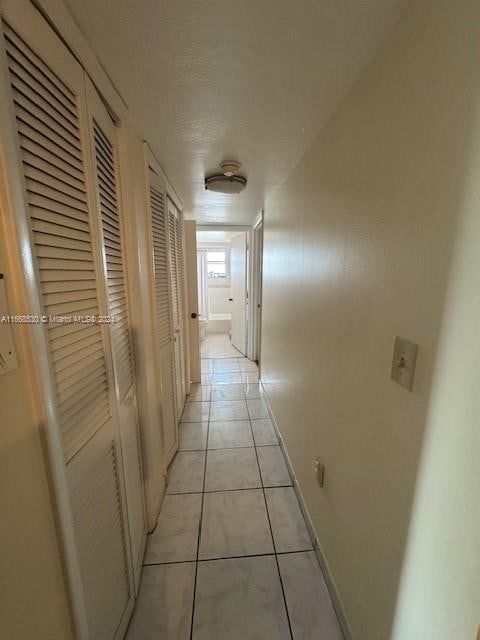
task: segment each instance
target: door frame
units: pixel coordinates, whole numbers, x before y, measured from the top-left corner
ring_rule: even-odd
[[[262,301],[262,278],[263,256],[263,210],[255,220],[250,231],[247,254],[248,264],[248,303],[247,330],[247,357],[257,362],[260,370],[261,362],[261,323]]]
[[[218,231],[241,232],[246,233],[247,247],[247,257],[246,280],[246,303],[247,307],[246,326],[246,352],[248,357],[250,326],[250,321],[248,309],[249,309],[249,280],[250,276],[249,255],[249,248],[251,241],[252,226],[248,225],[218,224],[197,224],[196,231]]]
[[[198,293],[197,266],[197,255],[196,224],[195,220],[184,220],[184,237],[185,241],[184,246],[185,250],[184,255],[186,264],[185,273],[185,280],[187,299],[186,305],[187,317],[186,325],[187,329],[188,351],[188,374],[189,382],[194,383],[201,383],[200,351],[199,328]],[[190,383],[188,386],[188,393],[190,393]],[[196,314],[194,318],[192,314]]]

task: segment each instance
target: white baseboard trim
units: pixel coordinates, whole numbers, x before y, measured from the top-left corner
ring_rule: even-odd
[[[345,640],[353,640],[353,635],[334,581],[312,521],[307,507],[291,461],[281,433],[278,427],[266,390],[263,389],[265,399],[271,419],[281,447],[292,482],[294,490],[297,496],[304,519],[312,542],[313,548],[323,574],[336,613],[340,628]]]

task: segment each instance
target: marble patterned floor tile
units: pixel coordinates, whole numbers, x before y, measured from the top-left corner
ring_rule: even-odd
[[[202,353],[202,357],[206,357],[214,359],[239,358],[243,355],[232,346],[226,348],[212,349],[206,351]]]
[[[263,485],[265,487],[288,486],[292,484],[280,446],[264,446],[258,448],[257,451]]]
[[[213,402],[232,400],[245,400],[245,393],[243,384],[225,384],[212,387],[212,394],[211,398]]]
[[[205,421],[209,419],[210,406],[210,402],[189,402],[185,404],[185,405],[181,420],[183,422],[201,422]]]
[[[201,375],[201,384],[205,386],[209,386],[212,384],[212,380],[213,374],[211,373],[206,373],[202,372]]]
[[[273,546],[264,497],[263,491],[259,489],[210,493],[204,494],[204,500],[199,553],[199,559],[208,559],[260,554],[273,553]]]
[[[218,373],[239,372],[240,370],[238,362],[238,359],[234,358],[226,358],[224,359],[218,359],[214,360],[214,367],[213,372]]]
[[[201,372],[210,373],[212,373],[214,369],[214,360],[209,358],[202,358],[201,361]]]
[[[238,448],[236,449],[228,449],[208,450],[207,457],[205,487],[205,492],[214,491],[241,489],[258,488],[262,486],[260,476],[256,453],[254,448]]]
[[[191,385],[190,393],[187,397],[187,403],[193,402],[204,401],[208,402],[211,398],[211,393],[212,389],[211,385],[201,384],[196,383]]]
[[[274,555],[265,557],[218,560],[199,563],[198,569],[194,619],[192,640],[290,640],[290,634],[281,585]]]
[[[231,372],[227,373],[213,373],[211,377],[211,383],[215,385],[220,384],[237,384],[243,382],[242,374],[239,372]]]
[[[144,567],[142,577],[139,595],[131,622],[126,635],[126,640],[190,640],[191,622],[194,592],[195,576],[195,562],[159,565]]]
[[[195,561],[197,556],[198,537],[202,502],[202,494],[165,495],[157,525],[154,531],[148,538],[144,564],[151,564],[177,562]]]
[[[238,362],[239,367],[241,371],[258,372],[258,365],[254,361],[247,359],[240,359]]]
[[[207,445],[208,421],[203,422],[180,423],[179,428],[179,451],[186,451],[205,450]]]
[[[275,488],[266,488],[265,493],[267,505],[275,546],[276,552],[281,553],[311,550],[313,546],[293,487],[279,487]]]
[[[254,447],[254,442],[249,420],[241,421],[213,421],[209,423],[208,449],[221,449],[243,447]]]
[[[247,384],[254,383],[259,383],[259,373],[257,372],[249,371],[245,371],[241,373],[243,383]]]
[[[310,552],[279,555],[278,560],[283,583],[292,630],[293,640],[342,640],[343,638],[324,578],[314,552]]]
[[[247,409],[246,401],[243,399],[241,400],[225,400],[213,402],[211,404],[210,420],[215,421],[246,420],[250,419]]]
[[[257,382],[253,382],[244,384],[245,394],[246,399],[255,399],[264,397],[264,392],[263,388],[261,384]]]
[[[253,419],[251,421],[252,429],[256,446],[278,445],[278,439],[272,421],[269,419]]]
[[[203,489],[204,472],[206,453],[205,451],[182,451],[177,453],[168,471],[168,475],[167,494],[192,493],[201,493]]]
[[[248,411],[251,419],[262,419],[270,417],[267,405],[263,398],[258,398],[256,399],[248,399],[247,401]]]

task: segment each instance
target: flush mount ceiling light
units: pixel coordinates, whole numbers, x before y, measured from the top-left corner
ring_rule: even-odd
[[[245,188],[247,181],[245,177],[238,175],[241,164],[236,161],[225,161],[220,164],[222,172],[221,174],[215,174],[205,178],[205,188],[208,190],[220,193],[229,194],[238,194]]]

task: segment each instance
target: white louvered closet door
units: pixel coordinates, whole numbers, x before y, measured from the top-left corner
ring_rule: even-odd
[[[125,252],[124,225],[120,199],[116,127],[105,106],[90,80],[86,77],[88,113],[95,197],[94,206],[99,215],[104,272],[107,288],[107,300],[108,314],[112,322],[109,326],[116,386],[116,395],[119,417],[131,547],[134,566],[138,575],[141,569],[145,531],[140,441],[138,427],[134,358],[128,302],[126,257]]]
[[[177,411],[180,416],[184,406],[186,394],[185,385],[185,323],[184,319],[185,309],[185,278],[183,256],[183,236],[180,212],[169,198],[168,206],[169,250],[169,257],[173,305],[175,368],[176,374],[175,379]]]
[[[31,4],[19,0],[4,4],[5,16],[12,24],[3,24],[12,99],[19,146],[32,249],[44,316],[61,316],[73,318],[71,322],[49,322],[45,324],[45,337],[49,354],[52,383],[55,394],[55,423],[61,435],[83,596],[90,640],[111,640],[121,635],[133,605],[130,552],[124,505],[125,499],[108,330],[106,326],[86,322],[84,317],[103,315],[106,310],[99,251],[93,223],[95,214],[90,208],[88,174],[88,144],[83,71]]]
[[[170,289],[170,281],[167,200],[164,184],[160,177],[150,168],[149,173],[149,194],[150,200],[152,249],[154,268],[154,288],[156,336],[158,348],[158,367],[160,374],[164,440],[166,461],[167,466],[178,448],[178,435],[177,418],[181,415],[177,412],[175,382],[176,378],[175,355],[175,345],[173,325],[172,303],[175,299]]]

